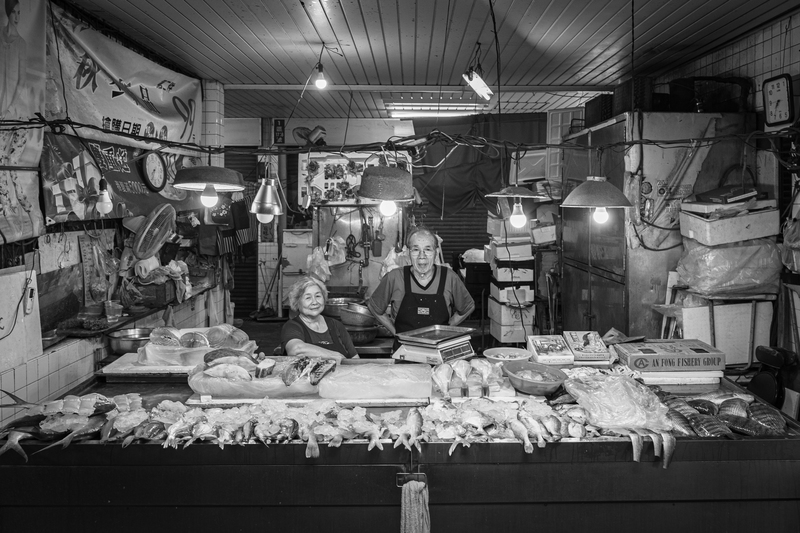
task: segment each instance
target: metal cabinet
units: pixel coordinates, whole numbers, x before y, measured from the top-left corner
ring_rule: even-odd
[[[681,200],[692,194],[716,188],[734,165],[740,165],[744,148],[742,139],[732,135],[745,133],[754,126],[754,115],[728,113],[637,113],[624,114],[564,138],[563,161],[564,195],[590,175],[601,175],[624,192],[634,205],[634,210],[609,209],[609,221],[602,225],[593,222],[591,209],[573,208],[562,209],[562,324],[564,330],[596,330],[602,334],[614,327],[628,334],[660,338],[661,315],[652,310],[652,304],[665,302],[668,272],[675,269],[682,252],[678,218]],[[712,137],[721,138],[712,142],[699,142],[695,140]]]

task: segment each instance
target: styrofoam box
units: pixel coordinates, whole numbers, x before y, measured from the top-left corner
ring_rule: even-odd
[[[533,302],[535,293],[529,285],[522,285],[514,287],[498,287],[495,283],[490,283],[490,293],[493,298],[499,302],[504,303],[509,303],[513,304],[520,303],[524,304],[526,303]]]
[[[524,324],[529,330],[532,327],[535,315],[535,306],[525,307],[520,307],[505,305],[490,297],[488,300],[488,314],[491,319],[502,325],[520,325]]]
[[[499,267],[493,260],[492,265],[492,275],[494,279],[500,282],[533,282],[534,278],[534,270],[529,268],[521,268]]]
[[[534,243],[539,244],[544,244],[551,243],[556,241],[556,236],[555,225],[540,225],[532,228],[531,233]]]
[[[780,232],[779,219],[779,211],[775,209],[768,209],[763,211],[753,212],[739,216],[709,221],[702,217],[689,212],[681,211],[680,216],[680,226],[681,234],[708,246],[712,246],[776,235]]]
[[[502,260],[528,258],[532,258],[533,256],[532,244],[530,242],[520,243],[509,242],[501,244],[492,241],[489,246],[492,259],[496,258]]]
[[[754,352],[756,346],[770,344],[770,330],[773,314],[773,301],[760,301],[756,304],[755,313],[755,325],[754,338],[750,339],[752,313],[752,307],[750,303],[725,304],[718,303],[714,305],[715,347],[726,354],[726,365],[745,364],[749,362],[751,345]],[[711,344],[709,308],[705,307],[682,308],[681,312],[683,319],[683,337],[695,339]]]
[[[680,204],[680,210],[695,213],[708,214],[719,211],[734,209],[748,205],[748,202],[739,202],[726,204],[706,202],[684,202]],[[772,208],[777,207],[777,200],[756,200],[750,208],[750,210]]]
[[[527,335],[531,333],[533,327],[529,326],[524,327],[520,324],[514,325],[501,325],[494,320],[490,320],[490,332],[492,336],[500,342],[507,343],[518,343],[525,342]]]
[[[487,219],[487,233],[491,234],[494,237],[502,238],[509,237],[530,237],[530,226],[533,221],[529,221],[521,228],[516,228],[507,220],[496,218],[489,216]]]

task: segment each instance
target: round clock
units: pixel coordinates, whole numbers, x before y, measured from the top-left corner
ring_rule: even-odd
[[[162,156],[158,152],[150,151],[142,159],[142,176],[145,183],[152,191],[159,192],[163,190],[167,182],[167,170],[165,162]]]
[[[792,79],[790,75],[786,74],[782,74],[765,80],[762,85],[762,95],[765,114],[765,122],[767,126],[772,126],[787,125],[793,123],[795,119],[792,85]]]

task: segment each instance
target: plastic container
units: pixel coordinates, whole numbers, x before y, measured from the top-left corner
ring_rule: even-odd
[[[109,324],[112,324],[118,322],[122,315],[123,307],[118,300],[110,300],[105,302],[104,302],[106,317]]]
[[[553,393],[560,387],[567,378],[566,374],[559,370],[550,366],[528,361],[511,361],[503,364],[502,368],[504,373],[509,379],[513,387],[519,391],[530,395],[545,396]],[[554,376],[557,379],[545,381],[533,381],[522,378],[516,374],[525,370],[531,370]]]
[[[530,360],[534,353],[524,349],[509,347],[497,347],[484,350],[482,355],[490,362],[502,364],[514,361],[525,361]]]

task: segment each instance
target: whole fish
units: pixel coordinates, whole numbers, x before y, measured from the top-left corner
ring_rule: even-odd
[[[697,436],[688,419],[680,412],[674,409],[670,408],[666,415],[672,424],[672,432],[680,436]]]
[[[662,448],[662,440],[661,435],[652,431],[642,428],[633,428],[633,430],[643,438],[650,438],[653,443],[654,450],[654,454],[657,458],[661,456]]]
[[[718,415],[732,415],[747,418],[747,413],[748,403],[740,398],[734,398],[723,401],[719,406]]]
[[[465,398],[469,396],[469,389],[467,381],[468,377],[472,370],[471,364],[467,361],[461,359],[451,363],[454,373],[462,380],[461,391],[461,395]]]
[[[667,407],[679,413],[688,419],[690,417],[699,414],[699,412],[687,403],[684,399],[673,397],[663,402]]]
[[[148,419],[143,420],[136,426],[130,431],[128,431],[122,443],[122,448],[126,448],[137,439],[143,438],[145,431],[146,426],[150,423]]]
[[[723,413],[716,416],[716,417],[732,430],[737,433],[750,436],[761,436],[768,435],[770,430],[766,427],[754,420],[736,415]]]
[[[299,429],[299,425],[297,421],[291,418],[284,418],[277,423],[280,429],[277,437],[279,441],[287,442],[295,439],[298,435]]]
[[[524,411],[518,411],[517,417],[526,429],[528,432],[529,436],[536,438],[538,447],[543,449],[546,445],[546,442],[544,438],[545,428],[535,417]]]
[[[525,453],[533,453],[533,446],[529,438],[527,429],[523,423],[520,420],[511,418],[509,422],[509,426],[515,437],[523,443]]]
[[[463,426],[459,424],[455,424],[454,428],[456,435],[453,443],[449,449],[448,455],[451,456],[460,443],[464,447],[469,448],[471,444],[470,436],[470,432]]]
[[[666,469],[669,465],[674,454],[676,446],[676,441],[675,437],[671,434],[667,432],[661,432],[660,434],[663,440],[663,468]]]
[[[432,371],[432,379],[444,398],[450,398],[449,388],[450,382],[454,373],[452,368],[447,362],[434,367]]]
[[[782,415],[777,409],[759,402],[750,404],[747,411],[749,417],[770,430],[770,435],[786,435],[786,422]]]
[[[689,418],[690,424],[699,437],[726,437],[736,440],[741,438],[741,436],[733,433],[724,423],[714,416],[699,414]]]
[[[716,416],[719,411],[719,405],[709,400],[701,399],[693,399],[687,401],[688,405],[695,409],[700,413],[706,415]]]
[[[571,437],[576,438],[582,438],[586,437],[586,430],[584,425],[580,423],[573,420],[574,421],[569,421],[568,426],[568,432]]]
[[[360,435],[364,436],[369,440],[368,451],[371,451],[372,449],[377,447],[379,450],[383,450],[383,445],[380,440],[384,432],[384,430],[381,424],[364,419],[360,420],[353,421],[353,429]]]
[[[66,448],[75,438],[87,436],[100,431],[105,423],[105,417],[96,416],[94,417],[90,417],[86,424],[80,427],[74,429],[65,437],[34,453],[39,453],[58,445],[61,444],[62,448]]]
[[[191,431],[194,424],[193,422],[182,418],[167,428],[167,437],[162,445],[164,448],[171,447],[177,449],[179,442],[185,438],[191,437]]]
[[[623,428],[610,428],[605,432],[622,436],[628,436],[632,444],[633,462],[640,462],[641,452],[643,448],[643,444],[641,436],[636,432]]]
[[[317,438],[311,426],[303,423],[299,430],[299,437],[307,442],[306,453],[305,451],[306,458],[318,458],[320,454]]]
[[[559,418],[554,415],[548,415],[543,417],[542,417],[541,421],[550,434],[552,441],[557,441],[562,438],[561,427],[561,422]]]
[[[406,424],[395,442],[394,447],[398,447],[401,443],[409,450],[411,450],[411,446],[415,446],[421,453],[420,441],[422,434],[423,419],[420,411],[415,407],[410,408],[406,418]]]
[[[707,400],[717,404],[719,404],[729,399],[736,398],[741,399],[750,404],[754,401],[755,397],[751,394],[730,390],[717,389],[717,390],[691,397],[694,400]]]

